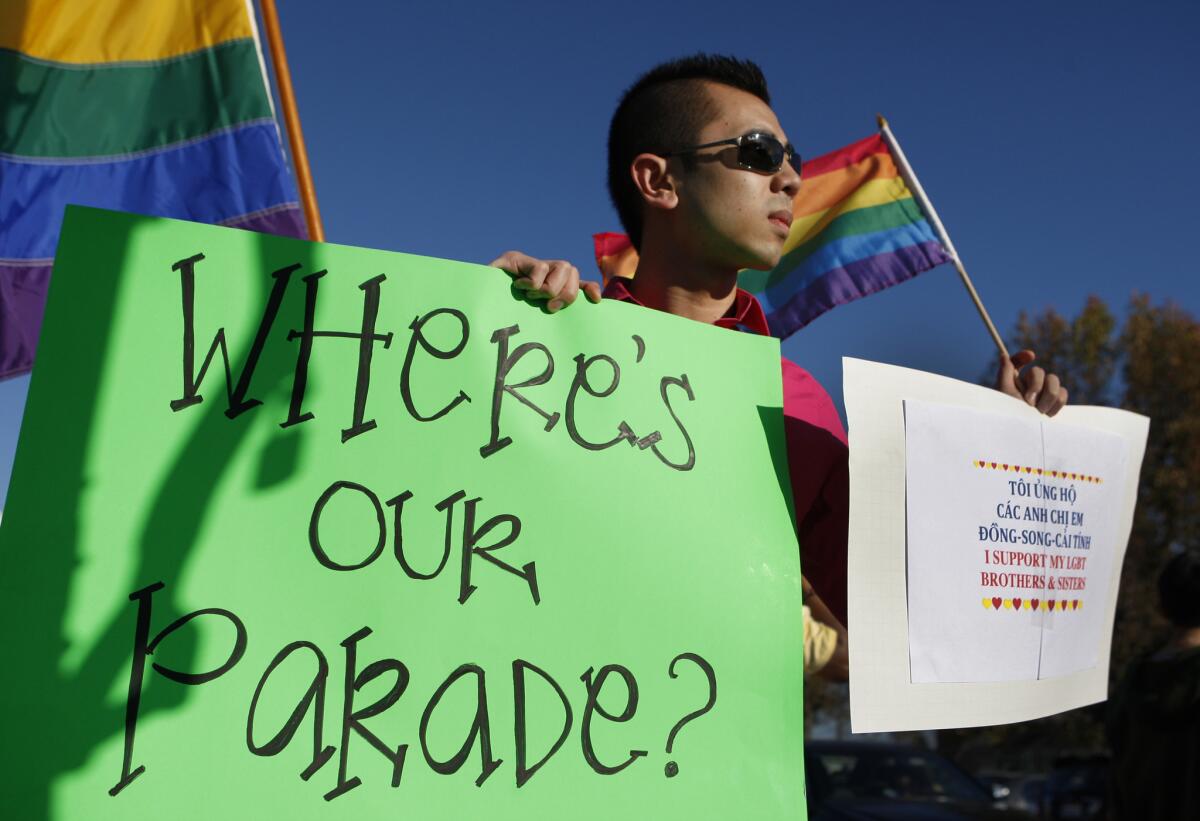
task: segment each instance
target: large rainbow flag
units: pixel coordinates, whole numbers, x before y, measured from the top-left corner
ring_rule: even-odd
[[[0,379],[31,369],[63,208],[72,203],[227,225],[294,236],[304,233],[296,192],[284,157],[270,97],[250,0],[23,0],[0,4]]]
[[[770,271],[741,270],[738,284],[760,298],[773,335],[784,338],[800,329],[825,311],[904,281],[932,267],[951,260],[898,169],[881,133],[803,163],[801,188],[794,204],[794,219],[780,263]],[[636,252],[625,236],[610,233],[595,235],[596,254],[604,279],[636,269]]]

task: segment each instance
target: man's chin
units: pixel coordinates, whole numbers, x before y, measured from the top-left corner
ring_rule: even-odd
[[[773,269],[778,265],[782,257],[781,249],[772,254],[762,255],[758,255],[740,267],[744,269],[759,270],[764,271]]]

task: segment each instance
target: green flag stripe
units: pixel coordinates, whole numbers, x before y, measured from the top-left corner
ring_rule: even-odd
[[[99,157],[113,159],[193,139],[246,122],[273,117],[263,83],[257,52],[252,39],[233,40],[163,63],[148,65],[89,66],[82,68],[36,60],[9,50],[0,50],[0,77],[10,78],[0,86],[0,153],[21,158],[72,159]]]
[[[829,242],[851,236],[877,232],[910,224],[922,220],[924,216],[916,202],[910,197],[890,203],[854,210],[838,217],[823,230],[785,255],[771,272],[762,287],[770,287],[784,278],[817,250]]]

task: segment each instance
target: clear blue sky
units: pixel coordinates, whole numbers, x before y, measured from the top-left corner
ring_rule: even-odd
[[[605,138],[609,116],[622,89],[657,61],[702,49],[756,59],[767,72],[779,118],[804,155],[820,154],[872,133],[875,112],[884,112],[938,209],[997,324],[1008,330],[1021,308],[1075,311],[1092,292],[1121,308],[1135,288],[1200,313],[1193,224],[1200,218],[1200,168],[1193,145],[1200,128],[1195,84],[1200,75],[1200,3],[1023,2],[691,3],[622,0],[603,4],[535,3],[295,3],[281,4],[284,34],[328,238],[332,241],[480,262],[510,248],[571,260],[592,275],[591,233],[620,228],[604,189]],[[840,402],[840,356],[864,357],[974,381],[995,357],[989,339],[949,265],[898,287],[827,314],[785,344],[785,353],[814,373]],[[26,379],[0,384],[0,499],[4,492]]]

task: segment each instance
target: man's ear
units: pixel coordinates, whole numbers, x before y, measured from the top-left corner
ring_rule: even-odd
[[[675,208],[678,203],[677,181],[668,168],[669,163],[668,159],[649,153],[643,153],[636,156],[631,164],[630,171],[634,184],[647,206],[667,210]]]

